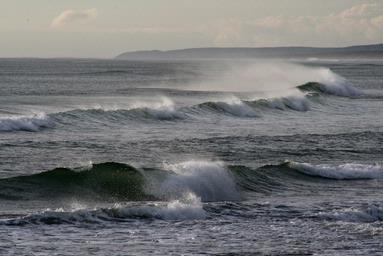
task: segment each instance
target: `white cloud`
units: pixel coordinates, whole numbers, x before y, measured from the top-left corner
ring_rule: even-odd
[[[77,21],[82,21],[92,19],[96,17],[97,17],[98,13],[97,9],[93,8],[92,9],[80,10],[81,11],[70,10],[66,10],[62,12],[52,20],[51,25],[51,27],[58,27]]]
[[[332,14],[325,16],[270,16],[257,19],[251,21],[235,20],[230,20],[225,22],[219,26],[215,25],[213,31],[215,30],[214,39],[214,43],[219,46],[254,45],[260,46],[265,45],[275,46],[280,45],[316,45],[335,44],[341,45],[353,43],[362,43],[379,42],[383,41],[383,3],[374,3],[372,2],[353,6],[341,12]]]

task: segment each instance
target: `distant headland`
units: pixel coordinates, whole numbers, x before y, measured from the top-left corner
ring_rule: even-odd
[[[341,57],[346,58],[383,58],[383,44],[376,44],[372,45],[360,45],[344,47],[274,47],[244,48],[240,47],[236,48],[196,48],[182,49],[163,51],[158,50],[125,52],[115,57],[116,59],[129,60],[145,60],[178,59],[240,59],[263,58],[337,58]]]

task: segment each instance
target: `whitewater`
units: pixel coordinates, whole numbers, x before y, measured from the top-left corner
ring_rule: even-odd
[[[382,255],[383,229],[383,62],[375,60],[339,61],[296,60],[292,61],[248,60],[139,61],[56,59],[1,59],[0,68],[0,255],[198,255],[367,255]]]

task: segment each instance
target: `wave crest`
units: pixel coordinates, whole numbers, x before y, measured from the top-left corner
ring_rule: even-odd
[[[187,161],[182,163],[166,165],[165,169],[171,172],[170,176],[165,180],[159,188],[158,193],[170,198],[181,194],[192,192],[202,199],[202,201],[231,201],[240,200],[241,196],[237,190],[235,182],[229,170],[220,162],[196,161]]]
[[[312,176],[316,176],[331,179],[336,179],[340,180],[347,179],[383,179],[383,167],[377,164],[373,165],[358,164],[354,164],[350,163],[341,165],[330,165],[326,164],[314,165],[306,163],[291,162],[287,162],[286,165],[290,168],[305,174]]]
[[[34,132],[39,131],[45,128],[53,127],[53,123],[48,116],[44,113],[39,113],[41,114],[37,114],[30,116],[10,117],[4,118],[0,118],[0,131],[27,131]]]

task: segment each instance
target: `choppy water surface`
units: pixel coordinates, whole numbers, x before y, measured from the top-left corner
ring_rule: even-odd
[[[381,255],[383,234],[383,62],[363,60],[322,62],[219,61],[134,62],[130,61],[2,59],[0,65],[0,252],[4,255],[49,255],[206,254],[327,255]]]

